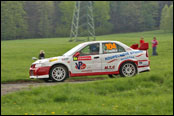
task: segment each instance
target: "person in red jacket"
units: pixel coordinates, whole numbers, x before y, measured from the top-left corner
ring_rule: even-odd
[[[153,57],[154,55],[158,55],[158,52],[157,54],[156,49],[158,44],[158,40],[157,42],[156,37],[154,37],[152,41],[152,51],[153,49],[152,53]]]
[[[144,43],[144,39],[145,38],[141,37],[140,42],[140,46]]]

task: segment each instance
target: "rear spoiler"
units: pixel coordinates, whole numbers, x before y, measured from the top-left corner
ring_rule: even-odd
[[[129,46],[133,49],[142,50],[148,50],[149,46],[149,44],[148,43],[144,43],[140,45],[140,48],[138,44],[134,44],[131,46]]]

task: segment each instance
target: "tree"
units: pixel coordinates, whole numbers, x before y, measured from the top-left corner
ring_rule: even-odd
[[[141,13],[144,20],[143,23],[143,28],[142,26],[143,30],[152,30],[156,28],[157,28],[157,23],[155,19],[157,18],[158,14],[158,9],[159,7],[157,2],[153,1],[143,1],[142,4],[141,9],[142,13]]]
[[[93,9],[95,27],[96,33],[97,35],[106,34],[110,33],[112,29],[112,26],[110,22],[109,23],[110,17],[110,9],[109,2],[105,1],[99,1],[101,2],[95,1],[94,4],[94,9],[93,7],[94,11]]]
[[[39,11],[40,17],[38,25],[38,31],[39,37],[52,37],[53,31],[52,23],[53,21],[53,17],[52,19],[54,10],[54,5],[52,1],[40,1],[39,4],[38,13]]]
[[[9,1],[3,1],[1,5],[1,12],[2,10],[1,17],[1,39],[5,39],[5,40],[9,39],[13,39],[22,38],[26,37],[27,33],[27,27],[28,29],[27,24],[25,18],[26,13],[23,8],[23,2]]]
[[[58,8],[60,9],[60,15],[59,20],[61,21],[57,23],[56,26],[55,34],[58,36],[69,36],[70,32],[70,29],[72,20],[74,5],[75,2],[71,1],[63,1],[58,4]]]
[[[162,8],[161,18],[160,25],[160,29],[166,31],[167,29],[166,22],[167,24],[167,19],[166,18],[168,10],[168,5],[165,5],[163,9]]]
[[[170,5],[169,9],[168,7],[168,11],[166,17],[166,27],[169,32],[173,32],[173,5]]]

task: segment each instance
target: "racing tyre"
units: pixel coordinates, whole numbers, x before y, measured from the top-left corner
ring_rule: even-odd
[[[113,78],[115,77],[111,74],[108,74],[109,78]]]
[[[50,71],[50,79],[54,81],[55,82],[63,82],[68,76],[68,71],[66,67],[62,65],[56,65],[52,67]]]
[[[125,62],[127,63],[123,63],[120,68],[119,73],[120,71],[120,76],[123,77],[131,77],[135,75],[136,75],[137,71],[136,65],[134,63],[130,62]]]

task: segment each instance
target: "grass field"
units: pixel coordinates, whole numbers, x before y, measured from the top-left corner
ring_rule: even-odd
[[[150,45],[149,52],[149,56],[151,63],[151,71],[146,73],[142,73],[131,78],[124,78],[110,79],[99,81],[80,84],[67,84],[67,83],[54,86],[34,88],[31,87],[31,91],[22,91],[7,95],[1,97],[1,114],[70,114],[130,114],[128,115],[135,114],[161,114],[159,115],[173,114],[173,33],[164,33],[160,31],[150,31],[148,32],[131,33],[123,34],[115,34],[102,36],[98,36],[96,40],[117,40],[122,42],[130,46],[131,45],[139,42],[139,38],[144,37],[146,42],[150,43],[153,37],[156,36],[159,42],[157,50],[159,54],[158,56],[151,56],[152,50]],[[57,56],[61,55],[76,45],[81,42],[71,43],[67,42],[69,38],[47,38],[45,39],[35,39],[21,40],[5,41],[1,41],[1,83],[10,81],[23,80],[29,80],[29,76],[28,71],[30,66],[33,61],[31,59],[32,56],[38,56],[39,51],[42,49],[46,51],[46,57],[50,57]],[[85,78],[90,78],[88,77],[82,77]],[[108,76],[101,76],[104,77]]]

